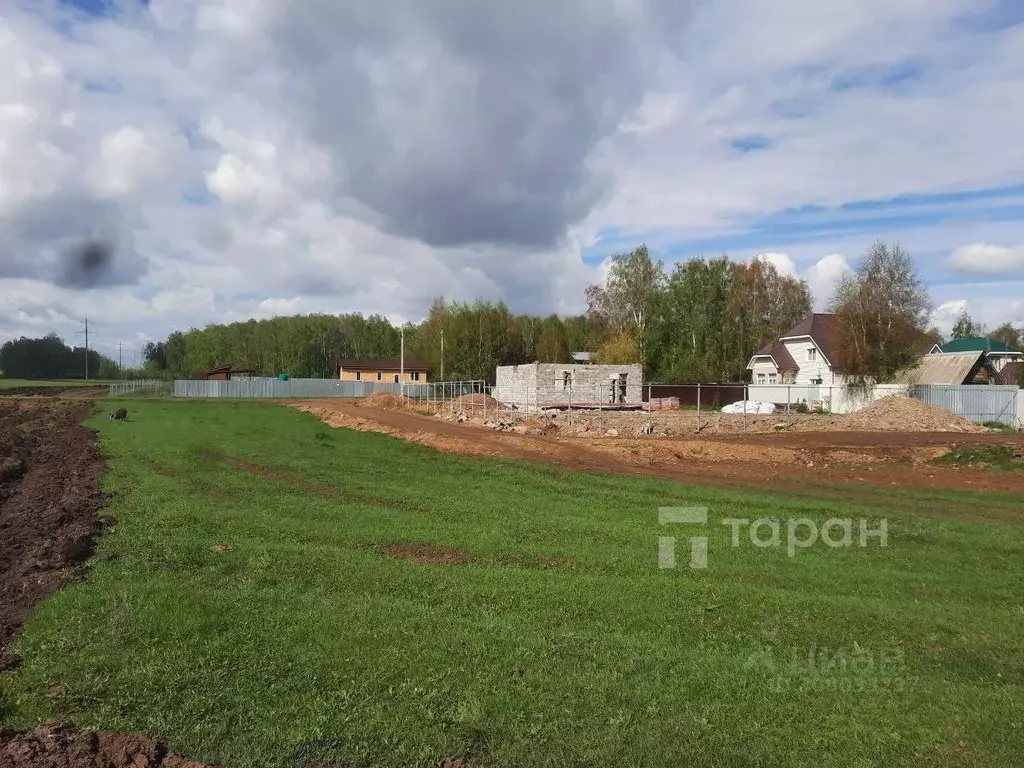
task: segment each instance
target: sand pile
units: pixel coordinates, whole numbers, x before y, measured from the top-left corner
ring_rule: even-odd
[[[830,418],[828,429],[845,431],[928,432],[979,433],[986,432],[985,428],[947,410],[914,398],[898,396],[890,396],[876,401],[860,410],[850,414]],[[800,431],[804,424],[794,425],[794,431]]]
[[[488,411],[492,410],[496,411],[500,406],[499,402],[494,398],[488,395],[478,393],[474,394],[464,395],[456,399],[451,402],[452,407],[456,409],[465,409],[469,408],[482,409],[486,406]]]
[[[361,401],[361,405],[387,410],[403,409],[407,407],[406,401],[400,396],[386,392],[378,392],[368,397]]]

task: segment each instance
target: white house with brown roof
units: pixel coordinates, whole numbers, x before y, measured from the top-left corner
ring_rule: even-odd
[[[834,372],[830,358],[835,346],[836,316],[831,314],[816,313],[807,317],[776,340],[755,352],[747,366],[753,384],[840,385],[844,383],[843,377]]]

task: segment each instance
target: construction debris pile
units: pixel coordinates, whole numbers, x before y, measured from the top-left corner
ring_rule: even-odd
[[[509,409],[492,398],[482,395],[469,395],[446,404],[436,412],[441,419],[477,425],[496,430],[527,434],[589,437],[690,436],[696,434],[749,434],[787,431],[924,432],[979,433],[987,429],[949,411],[912,398],[896,396],[884,398],[857,412],[843,415],[771,412],[729,414],[723,411],[664,410],[640,411],[562,410],[537,414],[528,414]]]

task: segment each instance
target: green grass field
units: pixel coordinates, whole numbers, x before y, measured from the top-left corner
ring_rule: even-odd
[[[471,766],[1012,766],[1024,763],[1024,530],[1015,515],[1024,498],[979,494],[974,497],[1008,513],[987,525],[925,516],[943,495],[886,497],[861,508],[820,498],[746,495],[648,480],[578,475],[547,467],[445,455],[382,436],[327,428],[309,415],[269,403],[130,402],[132,422],[114,423],[98,416],[116,526],[104,539],[88,579],[42,603],[17,645],[24,664],[0,679],[0,722],[23,726],[60,715],[88,728],[149,731],[192,758],[231,766],[433,766],[459,755]],[[733,517],[786,519],[868,518],[872,529],[888,516],[887,547],[874,540],[852,547],[758,548],[720,522]],[[395,541],[461,549],[470,562],[453,566],[408,562],[385,552]],[[707,505],[708,525],[659,525],[658,507]],[[708,569],[689,569],[689,536],[708,536]],[[661,536],[678,536],[679,568],[658,569]]]

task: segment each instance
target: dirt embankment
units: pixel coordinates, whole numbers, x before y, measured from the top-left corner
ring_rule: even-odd
[[[829,494],[849,498],[863,494],[853,488],[905,488],[926,493],[939,487],[1024,493],[1024,472],[998,474],[984,470],[941,467],[931,463],[957,446],[1004,444],[1024,446],[1024,435],[993,434],[944,410],[905,399],[898,403],[879,402],[852,421],[842,417],[813,417],[837,420],[830,430],[776,429],[744,433],[691,433],[675,436],[645,435],[641,432],[574,434],[560,426],[559,418],[533,417],[514,420],[510,428],[498,430],[476,418],[444,419],[393,404],[385,410],[371,404],[339,400],[306,401],[293,404],[333,426],[382,433],[443,451],[538,461],[581,471],[649,476],[697,484],[749,490],[774,489],[820,493],[823,486],[831,486]],[[896,428],[913,418],[919,430]],[[647,414],[619,414],[621,418],[646,419]],[[867,422],[876,429],[852,431]],[[840,492],[836,486],[851,488]]]
[[[474,423],[491,429],[529,434],[557,433],[563,436],[597,437],[632,437],[649,435],[667,437],[773,433],[784,431],[801,432],[937,432],[970,434],[987,432],[985,428],[939,407],[909,397],[890,397],[879,400],[857,412],[841,415],[780,412],[766,415],[733,415],[707,411],[662,410],[651,413],[644,411],[551,411],[538,414],[527,414],[504,408],[496,400],[479,395],[461,398],[439,405],[436,415],[443,420]],[[390,408],[401,408],[401,400],[397,398]],[[379,407],[370,399],[364,402],[367,406]],[[417,404],[413,409],[424,412]]]
[[[84,563],[92,552],[103,523],[99,511],[104,501],[100,482],[104,468],[95,433],[81,425],[93,406],[87,402],[0,402],[0,671],[16,666],[17,660],[8,646],[37,602],[81,575]],[[199,764],[168,755],[160,742],[140,734],[78,732],[62,725],[45,725],[23,735],[0,728],[0,768],[202,768]]]

